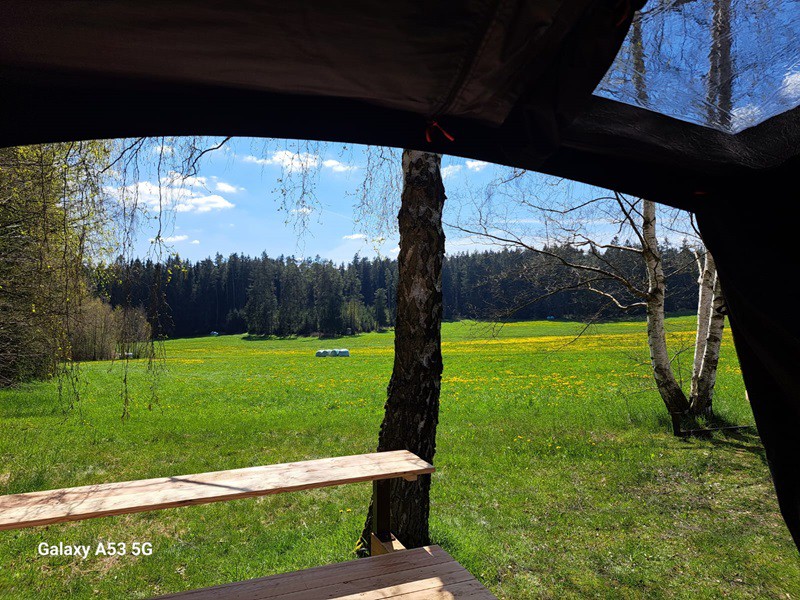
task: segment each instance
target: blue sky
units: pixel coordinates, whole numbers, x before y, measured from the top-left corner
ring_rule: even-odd
[[[319,257],[339,263],[350,261],[354,255],[395,257],[399,249],[395,220],[396,206],[387,211],[389,228],[381,233],[369,226],[375,219],[360,222],[357,207],[366,176],[371,172],[377,180],[366,187],[371,205],[382,191],[399,205],[399,163],[394,161],[379,169],[368,169],[369,159],[375,164],[377,150],[368,151],[364,147],[301,141],[266,140],[238,138],[203,156],[193,177],[176,179],[169,167],[162,167],[160,177],[143,169],[136,182],[127,184],[126,191],[138,193],[138,203],[150,216],[144,219],[130,256],[163,258],[163,249],[194,261],[220,253],[225,256],[235,253],[257,256],[264,252],[271,256]],[[470,227],[480,220],[492,234],[521,239],[536,246],[546,241],[581,243],[587,239],[606,241],[619,233],[622,240],[635,238],[618,226],[619,211],[614,199],[560,216],[555,224],[536,207],[545,206],[563,209],[583,204],[587,199],[610,196],[608,191],[565,180],[528,172],[523,178],[509,177],[513,170],[484,162],[444,156],[442,172],[448,197],[444,216],[447,253],[499,248],[496,242],[449,227],[448,223]],[[684,218],[664,209],[659,236],[679,245],[689,228]],[[165,247],[152,244],[158,233],[159,201],[170,210],[162,211],[161,234]],[[387,192],[381,181],[393,182],[396,187]],[[500,186],[491,185],[500,178],[511,180]],[[161,162],[168,165],[169,146]],[[172,153],[172,158],[180,160],[180,151]],[[312,193],[300,196],[300,187]],[[279,190],[290,189],[287,196]],[[297,226],[305,218],[305,227]]]
[[[318,256],[338,262],[349,261],[357,252],[368,257],[377,253],[391,257],[396,255],[398,242],[394,227],[384,240],[377,239],[356,221],[355,207],[359,187],[363,184],[367,159],[364,148],[334,144],[274,141],[241,138],[230,141],[221,149],[204,156],[198,166],[196,177],[174,181],[167,176],[161,176],[160,194],[163,204],[170,207],[160,233],[170,250],[194,261],[219,253],[226,256],[234,252],[255,255],[265,252],[270,256],[289,255],[308,257]],[[482,162],[446,157],[443,161],[443,174],[450,198],[444,220],[452,219],[463,207],[458,190],[468,187],[481,188],[495,176],[497,167]],[[287,206],[278,188],[284,183],[299,185],[304,165],[314,186],[313,200],[298,209],[296,205]],[[138,191],[139,205],[148,207],[152,218],[158,211],[159,177],[144,175],[128,189]],[[154,218],[138,234],[134,249],[135,256],[146,257],[150,251],[157,229]],[[451,229],[447,232],[450,251],[477,249],[486,245]],[[307,228],[298,227],[299,216],[307,216]]]

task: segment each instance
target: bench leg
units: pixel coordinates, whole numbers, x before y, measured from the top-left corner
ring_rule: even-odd
[[[373,481],[372,530],[370,538],[370,555],[375,556],[406,549],[392,534],[391,529],[390,488],[391,479]]]
[[[390,480],[386,479],[373,481],[373,502],[371,546],[370,551],[370,555],[382,554],[387,553],[382,544],[391,543],[392,537],[391,533],[390,500]]]

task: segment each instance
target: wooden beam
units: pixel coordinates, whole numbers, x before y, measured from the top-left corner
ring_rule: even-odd
[[[372,520],[372,528],[370,550],[371,555],[383,554],[383,544],[390,543],[392,539],[391,528],[391,511],[390,513],[391,484],[390,480],[374,480],[373,485]]]
[[[231,500],[359,482],[382,480],[433,473],[435,467],[407,451],[406,450],[349,456],[181,476],[160,478],[0,496],[0,530],[15,529],[113,515]]]

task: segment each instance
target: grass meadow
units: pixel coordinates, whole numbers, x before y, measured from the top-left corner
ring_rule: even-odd
[[[449,323],[443,329],[445,367],[432,502],[432,537],[501,598],[800,598],[800,558],[780,517],[760,442],[754,430],[683,441],[671,436],[667,416],[649,375],[643,322],[622,322],[593,326],[576,339],[583,326],[574,322],[511,323],[498,329],[479,323]],[[59,398],[56,380],[0,391],[0,493],[6,494],[106,482],[208,471],[374,451],[393,357],[393,335],[389,331],[330,341],[312,339],[250,340],[237,336],[166,341],[163,371],[157,378],[158,401],[150,407],[152,378],[143,361],[132,361],[126,370],[131,398],[130,419],[121,420],[123,362],[82,365],[79,402],[70,410]],[[313,491],[0,532],[0,596],[11,598],[140,598],[352,559],[372,486],[357,484]],[[732,424],[753,424],[733,346],[727,331],[714,404],[719,417]],[[154,553],[145,557],[39,557],[39,542],[96,545],[98,541],[153,543]],[[668,319],[673,350],[691,345],[693,318]],[[352,358],[314,358],[320,347],[349,347]],[[687,350],[676,359],[685,377],[692,357]]]

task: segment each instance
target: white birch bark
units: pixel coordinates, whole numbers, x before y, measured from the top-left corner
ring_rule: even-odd
[[[714,291],[707,336],[703,357],[698,376],[697,394],[692,399],[691,406],[693,414],[703,414],[710,417],[712,411],[712,404],[718,364],[724,326],[725,301],[718,273],[715,273]]]
[[[665,277],[657,240],[655,202],[643,200],[642,213],[642,229],[643,251],[648,273],[647,318],[648,342],[654,377],[658,390],[671,416],[675,435],[680,433],[681,416],[689,410],[689,402],[674,376],[666,342],[664,306],[665,298]]]
[[[711,316],[716,269],[713,257],[710,252],[706,252],[704,258],[697,257],[700,274],[698,281],[699,287],[696,337],[691,384],[690,397],[692,404],[697,396],[698,383],[706,347],[706,343],[709,333],[709,324]]]
[[[387,392],[384,417],[379,434],[378,451],[406,449],[432,464],[435,455],[441,381],[443,367],[441,349],[442,294],[442,269],[445,247],[445,236],[442,221],[445,193],[441,175],[441,155],[413,150],[403,150],[403,189],[398,219],[400,238],[400,251],[398,258],[397,308],[394,365]],[[423,476],[412,483],[397,479],[391,483],[391,509],[392,531],[407,548],[429,545],[430,476]],[[365,543],[369,543],[372,514],[370,509],[362,536]]]

